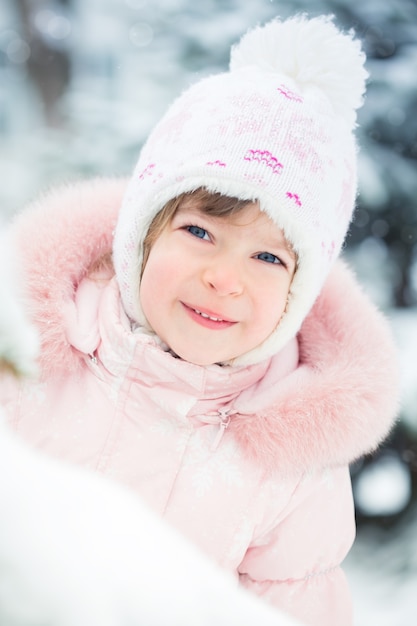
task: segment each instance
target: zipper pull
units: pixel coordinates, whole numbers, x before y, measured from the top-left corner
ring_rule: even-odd
[[[94,373],[97,377],[104,381],[104,377],[100,367],[98,359],[95,353],[90,353],[85,357],[90,368]]]
[[[88,356],[90,360],[90,361],[93,365],[97,365],[98,363],[97,357],[96,357],[94,353],[89,353]]]
[[[215,451],[220,443],[225,431],[228,427],[230,423],[231,417],[231,410],[219,409],[218,412],[220,418],[219,429],[215,439],[211,447],[211,451]],[[236,411],[232,412],[236,414]]]

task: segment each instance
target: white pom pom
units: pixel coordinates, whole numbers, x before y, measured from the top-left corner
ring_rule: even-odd
[[[230,70],[235,71],[246,66],[256,66],[265,71],[290,77],[301,89],[305,86],[314,86],[320,89],[328,98],[337,114],[341,115],[353,128],[356,118],[355,110],[362,105],[366,79],[368,74],[364,67],[365,57],[359,41],[354,39],[352,33],[344,34],[333,24],[331,17],[325,16],[309,19],[302,14],[282,22],[275,20],[249,31],[231,50]]]

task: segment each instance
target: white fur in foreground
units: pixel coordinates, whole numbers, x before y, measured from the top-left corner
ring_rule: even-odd
[[[95,475],[46,458],[29,448],[8,431],[0,419],[0,625],[5,626],[283,626],[295,626],[296,622],[278,613],[263,601],[236,586],[236,582],[219,570],[158,517],[145,508],[133,494]]]

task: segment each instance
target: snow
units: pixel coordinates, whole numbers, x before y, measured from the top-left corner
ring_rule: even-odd
[[[399,350],[402,390],[402,405],[404,417],[404,421],[417,435],[417,368],[416,364],[417,344],[417,307],[412,307],[405,310],[397,310],[392,312],[391,317],[394,334]]]
[[[355,610],[354,626],[410,626],[415,623],[416,610],[417,570],[417,534],[415,530],[417,521],[417,510],[414,506],[403,524],[396,530],[376,531],[371,527],[362,531],[344,565],[353,595]]]
[[[402,512],[411,502],[412,490],[410,472],[406,464],[395,453],[387,453],[380,458],[363,469],[356,482],[354,491],[356,507],[359,512],[368,516],[394,516]]]

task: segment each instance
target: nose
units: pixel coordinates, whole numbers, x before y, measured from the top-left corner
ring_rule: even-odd
[[[241,294],[244,289],[243,273],[241,268],[236,259],[225,258],[225,255],[219,255],[216,259],[212,259],[205,269],[203,278],[206,285],[211,289],[216,291],[217,295],[222,296],[236,296]]]

